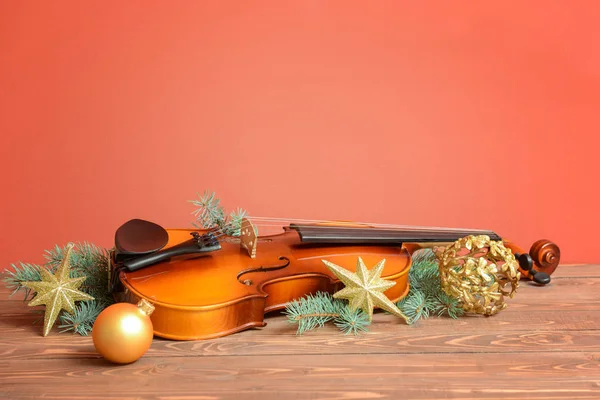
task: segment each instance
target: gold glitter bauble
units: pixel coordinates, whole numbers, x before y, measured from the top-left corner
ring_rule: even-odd
[[[436,252],[439,262],[441,285],[445,293],[458,299],[466,312],[481,314],[488,316],[493,315],[504,309],[507,305],[504,300],[505,295],[512,298],[518,287],[520,276],[516,259],[510,250],[504,247],[502,241],[493,241],[486,235],[475,236],[471,235],[458,240],[454,243]]]
[[[92,331],[92,337],[95,348],[105,359],[118,364],[126,364],[134,362],[144,355],[151,345],[153,338],[153,326],[150,317],[155,307],[145,300],[141,300],[137,305],[126,303],[116,303],[106,308],[100,313],[95,321]]]

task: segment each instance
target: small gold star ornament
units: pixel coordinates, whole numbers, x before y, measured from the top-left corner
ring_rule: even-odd
[[[334,298],[341,298],[349,300],[349,305],[352,310],[359,308],[368,315],[370,321],[372,321],[373,309],[377,307],[381,308],[403,319],[408,322],[408,318],[398,309],[398,307],[385,296],[384,292],[395,285],[395,282],[380,278],[385,263],[385,259],[381,260],[369,271],[360,256],[358,259],[356,273],[351,272],[326,260],[322,260],[327,267],[344,283],[345,287],[333,295]]]
[[[26,287],[36,292],[35,297],[27,304],[30,306],[46,305],[45,313],[43,336],[47,336],[55,322],[62,308],[73,315],[75,302],[81,300],[93,300],[93,297],[78,290],[87,277],[70,278],[70,255],[74,245],[68,244],[67,250],[61,263],[54,275],[44,268],[40,268],[41,281],[34,281],[22,282],[22,286]]]

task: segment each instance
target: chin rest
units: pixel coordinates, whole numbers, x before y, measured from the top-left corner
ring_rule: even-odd
[[[114,259],[118,262],[126,259],[150,254],[159,251],[167,244],[169,237],[167,232],[163,227],[151,222],[139,219],[133,219],[120,226],[115,234],[115,248]]]

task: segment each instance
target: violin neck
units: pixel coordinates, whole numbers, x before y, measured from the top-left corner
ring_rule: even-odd
[[[379,245],[400,245],[404,243],[436,243],[453,242],[463,237],[471,235],[485,235],[489,236],[491,240],[502,240],[499,235],[491,231],[484,230],[423,228],[412,228],[390,229],[335,226],[304,225],[296,224],[291,224],[289,228],[297,231],[303,243],[324,244],[349,244],[364,245],[368,244]]]

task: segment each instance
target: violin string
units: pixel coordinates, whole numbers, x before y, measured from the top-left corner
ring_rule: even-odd
[[[436,228],[407,226],[404,226],[406,231],[436,232],[490,232],[486,230],[451,228],[442,229]],[[243,229],[253,225],[259,227],[273,227],[284,228],[285,225],[279,224],[260,224],[243,223],[240,228]],[[312,225],[309,228],[320,230],[327,230],[339,228],[343,228],[343,226]],[[365,229],[376,229],[382,231],[399,231],[400,229],[393,227],[388,227],[370,226]],[[221,229],[215,229],[213,228],[206,233],[213,233],[213,236],[217,238],[227,234]],[[359,226],[357,229],[361,229]]]
[[[349,222],[344,221],[340,222],[336,221],[301,219],[290,219],[270,217],[247,217],[248,221],[244,222],[240,225],[240,230],[251,226],[264,227],[277,227],[283,229],[292,221],[297,224],[309,224],[311,229],[323,230],[334,229],[342,227],[346,224],[353,228],[361,229],[360,225],[367,225],[364,229],[376,229],[382,231],[397,231],[401,230],[408,231],[415,231],[435,233],[438,232],[452,232],[477,233],[490,232],[484,230],[455,228],[414,226],[389,224],[371,223]],[[222,241],[224,236],[231,236],[225,232],[224,228],[214,226],[207,231],[212,237],[218,241]],[[338,225],[312,225],[320,223],[332,223]],[[265,222],[281,222],[279,223],[267,223]],[[256,220],[256,225],[252,222]]]
[[[456,228],[428,227],[424,227],[404,225],[362,222],[346,221],[317,220],[313,219],[302,219],[267,217],[254,217],[252,216],[248,218],[253,221],[255,220],[260,221],[284,222],[303,223],[333,223],[343,225],[343,224],[354,225],[368,225],[371,227],[403,228],[411,228],[434,229],[444,229],[453,230]]]
[[[429,227],[391,224],[375,223],[368,223],[344,221],[318,220],[310,219],[293,219],[269,217],[248,217],[249,223],[240,225],[244,228],[250,225],[269,227],[283,227],[290,224],[290,222],[298,224],[315,224],[330,223],[336,225],[311,225],[311,227],[318,228],[342,227],[346,224],[356,228],[361,228],[360,225],[365,225],[366,228],[378,228],[382,230],[395,230],[405,228],[403,229],[420,230],[442,230],[455,231],[459,230],[464,231],[482,231],[477,229],[437,227]],[[215,227],[210,229],[222,231],[222,228]],[[267,222],[280,222],[278,223],[265,223]]]
[[[473,232],[478,232],[489,231],[480,229],[466,228],[432,227],[393,224],[373,223],[355,222],[322,220],[300,219],[290,219],[270,217],[249,217],[249,221],[281,222],[288,222],[293,221],[293,223],[326,223],[339,224],[337,225],[322,225],[312,226],[310,227],[319,228],[344,227],[344,224],[353,225],[352,227],[360,228],[361,227],[356,225],[367,225],[366,228],[377,228],[383,230],[396,230],[400,229],[424,231],[445,231],[454,232],[458,231]],[[257,222],[255,226],[281,226],[277,224],[262,224],[261,222]]]

